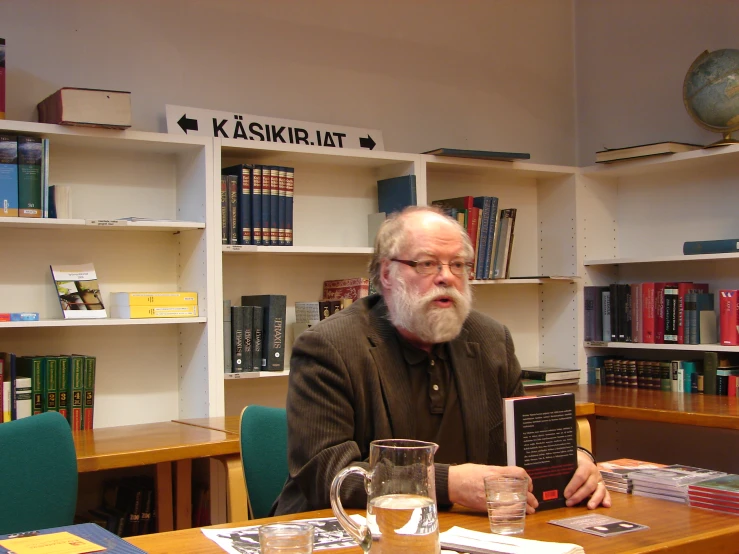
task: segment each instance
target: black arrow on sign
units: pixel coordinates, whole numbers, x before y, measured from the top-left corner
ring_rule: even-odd
[[[361,148],[367,148],[371,150],[373,150],[376,145],[375,141],[372,139],[370,135],[368,135],[367,138],[360,137],[359,139]]]
[[[198,123],[196,119],[188,119],[185,113],[178,121],[178,123],[182,130],[187,134],[188,130],[197,131],[198,129]]]

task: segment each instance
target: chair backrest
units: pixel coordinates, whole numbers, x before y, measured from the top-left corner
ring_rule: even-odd
[[[63,416],[54,411],[0,424],[0,534],[14,533],[73,524],[77,500],[78,480],[76,452],[69,424]]]
[[[272,505],[279,495],[288,476],[287,451],[287,422],[285,409],[251,405],[242,410],[240,425],[240,441],[242,462],[249,506],[253,518],[267,517]]]

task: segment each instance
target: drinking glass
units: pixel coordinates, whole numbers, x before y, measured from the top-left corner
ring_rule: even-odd
[[[506,535],[523,533],[525,522],[528,486],[528,478],[524,477],[496,476],[488,476],[484,480],[488,514],[491,532]]]

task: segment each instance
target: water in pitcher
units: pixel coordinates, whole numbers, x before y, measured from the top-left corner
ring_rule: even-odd
[[[435,502],[430,498],[422,496],[407,494],[390,494],[371,499],[368,508],[368,520],[376,522],[381,534],[380,538],[372,544],[372,554],[436,554],[440,552],[437,510]]]

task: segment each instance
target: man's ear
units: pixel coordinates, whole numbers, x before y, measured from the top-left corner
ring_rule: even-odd
[[[392,287],[392,280],[390,277],[390,260],[385,259],[381,262],[380,271],[380,280],[384,291],[385,290],[390,290]]]

